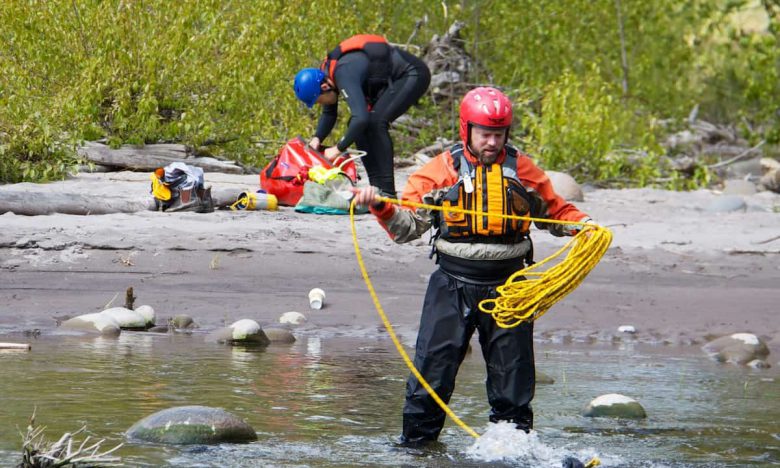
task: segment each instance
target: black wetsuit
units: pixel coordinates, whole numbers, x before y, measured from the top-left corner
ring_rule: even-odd
[[[368,56],[363,52],[358,50],[346,53],[338,59],[334,74],[334,80],[341,98],[345,99],[350,109],[351,115],[347,131],[337,144],[339,150],[344,151],[354,142],[359,150],[367,151],[367,155],[362,160],[371,184],[391,196],[395,196],[394,170],[393,161],[394,154],[393,143],[389,134],[389,124],[408,110],[426,91],[430,82],[430,71],[422,60],[407,52],[393,47],[391,53],[392,66],[387,86],[370,89],[366,86],[369,64]],[[329,135],[335,124],[337,117],[338,103],[331,105],[323,106],[323,111],[319,120],[315,135],[321,142]]]

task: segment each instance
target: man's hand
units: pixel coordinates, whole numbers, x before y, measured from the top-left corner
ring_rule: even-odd
[[[569,235],[573,236],[577,234],[582,230],[587,227],[582,225],[576,224],[578,225],[572,224],[568,224],[563,226],[565,231]],[[593,225],[597,224],[589,217],[586,217],[579,221],[589,225]]]
[[[337,158],[337,157],[343,152],[339,150],[337,146],[333,146],[326,149],[325,150],[323,154],[326,159],[331,162]]]
[[[383,202],[379,202],[377,199],[379,191],[376,187],[371,186],[354,188],[354,198],[356,205],[361,206],[369,206],[375,208],[377,208],[381,206]]]
[[[321,143],[320,139],[318,137],[314,137],[309,141],[308,146],[309,146],[313,149],[319,151]]]

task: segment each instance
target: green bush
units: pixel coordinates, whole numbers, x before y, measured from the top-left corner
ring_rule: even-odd
[[[525,141],[528,151],[537,157],[545,168],[569,173],[580,180],[589,182],[606,181],[627,185],[633,181],[644,185],[658,176],[658,148],[650,131],[650,122],[641,119],[622,102],[614,97],[615,93],[606,82],[599,79],[598,69],[594,65],[586,80],[568,71],[545,89],[539,113],[525,112],[524,124],[529,131]],[[642,135],[636,129],[643,129],[649,133]],[[639,135],[637,140],[630,139]]]
[[[657,176],[654,118],[683,118],[694,104],[701,104],[701,117],[743,122],[747,134],[773,142],[779,138],[777,14],[771,14],[767,32],[747,32],[729,25],[729,14],[748,7],[746,0],[657,0],[569,0],[565,2],[520,0],[447,0],[437,3],[424,0],[320,0],[316,2],[200,0],[196,2],[160,0],[6,0],[0,10],[0,177],[0,182],[61,179],[78,160],[75,149],[80,141],[104,139],[113,146],[129,143],[181,142],[201,153],[238,160],[259,168],[289,137],[312,135],[318,114],[297,103],[290,86],[298,68],[317,65],[328,49],[353,33],[370,32],[385,34],[391,42],[406,44],[418,20],[426,18],[410,45],[423,47],[434,34],[443,34],[454,20],[465,21],[465,47],[478,61],[472,82],[498,84],[520,103],[531,100],[531,113],[522,136],[549,166],[573,170],[589,180],[607,180],[636,185],[651,183]],[[410,115],[425,118],[431,125],[418,130],[395,129],[397,153],[405,155],[439,137],[452,138],[457,135],[454,108],[439,109],[427,97]],[[618,25],[623,24],[627,69],[624,73]],[[333,139],[339,135],[347,119],[345,109]],[[628,93],[620,86],[627,77]]]

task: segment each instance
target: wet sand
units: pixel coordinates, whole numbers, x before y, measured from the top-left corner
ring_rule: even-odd
[[[206,330],[246,317],[273,324],[284,311],[302,311],[309,319],[297,332],[329,335],[384,336],[383,328],[362,280],[353,251],[348,216],[301,215],[286,207],[277,212],[142,213],[89,216],[54,215],[30,217],[0,214],[0,335],[14,335],[36,328],[47,334],[56,330],[56,318],[99,311],[109,303],[122,306],[126,287],[134,287],[138,305],[147,303],[156,309],[159,321],[179,313],[189,314]],[[721,195],[710,191],[679,193],[654,190],[597,190],[586,193],[586,201],[576,204],[601,224],[611,227],[616,238],[606,256],[580,287],[536,323],[537,339],[552,342],[605,342],[631,340],[670,345],[696,345],[715,335],[749,331],[765,338],[773,352],[767,361],[777,366],[780,322],[775,316],[780,298],[780,240],[766,241],[780,234],[780,214],[771,211],[780,204],[780,195],[765,192],[746,197],[747,212],[721,213],[709,211],[707,207]],[[357,218],[360,243],[371,276],[385,310],[405,343],[413,343],[427,277],[434,268],[426,239],[399,247],[389,240],[370,215]],[[107,186],[130,197],[146,197],[145,174],[87,175],[43,189],[64,191],[77,187],[99,192]],[[564,242],[542,231],[535,233],[537,260],[551,253]],[[256,187],[256,176],[207,175],[206,180],[215,184]],[[320,311],[309,310],[306,295],[313,286],[327,291],[326,306]],[[41,185],[0,186],[0,197],[4,190],[41,190]],[[617,327],[631,324],[638,330],[635,335],[620,334]]]

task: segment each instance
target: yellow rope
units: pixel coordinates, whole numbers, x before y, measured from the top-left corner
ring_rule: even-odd
[[[354,200],[350,205],[350,218],[352,237],[357,260],[364,280],[371,296],[377,311],[391,338],[397,350],[412,373],[436,402],[454,422],[475,438],[480,438],[479,434],[461,420],[447,405],[438,395],[419,372],[416,368],[401,344],[379,301],[368,274],[362,257],[357,239],[356,228],[354,217],[354,209],[355,205]]]
[[[518,271],[508,278],[505,284],[497,288],[499,298],[480,301],[479,307],[481,311],[492,315],[499,326],[506,328],[517,326],[524,321],[532,321],[542,316],[550,307],[576,288],[599,261],[611,243],[612,233],[607,228],[594,224],[490,213],[489,216],[546,223],[583,226],[582,230],[551,256],[535,264]],[[412,373],[436,402],[454,422],[475,438],[480,438],[479,434],[458,418],[421,375],[403,348],[383,310],[368,274],[359,248],[354,217],[354,199],[350,206],[350,220],[353,243],[360,270],[378,313],[400,355]],[[382,197],[376,197],[380,201],[422,209],[444,211],[440,206]],[[560,256],[569,249],[568,254],[560,263],[542,272],[536,271],[539,267]],[[445,211],[484,216],[483,212],[448,207]],[[589,468],[600,465],[600,460],[594,456],[585,466]],[[528,276],[534,278],[523,279]]]
[[[496,288],[499,295],[496,299],[485,299],[478,304],[479,310],[492,315],[498,326],[508,329],[526,321],[532,321],[542,316],[557,302],[574,290],[601,259],[611,243],[612,233],[606,228],[595,224],[490,213],[490,217],[496,217],[554,224],[584,226],[581,230],[560,249],[546,259],[524,268],[511,275],[504,284]],[[444,211],[443,207],[402,200],[378,197],[384,202],[431,210]],[[545,271],[538,271],[541,266],[564,254],[568,249],[568,254],[561,262]],[[484,216],[484,212],[448,207],[445,211],[471,215]]]

